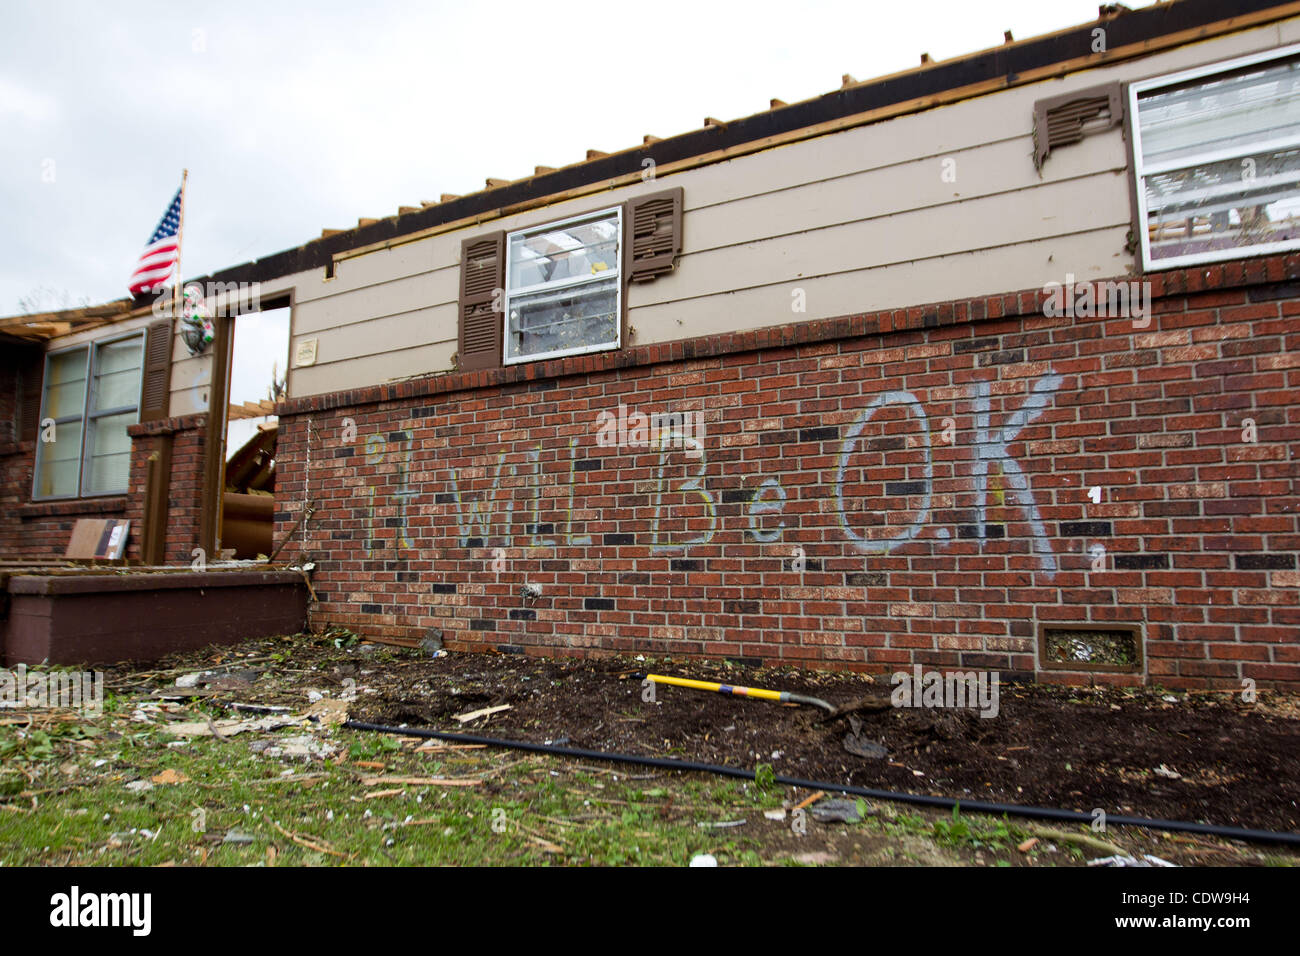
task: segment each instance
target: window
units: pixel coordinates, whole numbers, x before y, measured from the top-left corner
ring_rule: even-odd
[[[41,417],[42,424],[52,419],[55,427],[48,433],[54,440],[46,441],[46,429],[42,427],[37,449],[33,497],[40,499],[119,494],[128,489],[131,445],[126,428],[138,420],[144,336],[137,335],[51,353],[46,358]]]
[[[505,302],[506,327],[504,361],[508,364],[615,348],[620,344],[620,240],[622,229],[621,207],[507,235],[507,278]]]
[[[1143,267],[1147,269],[1169,268],[1300,248],[1300,47],[1294,46],[1129,85]]]
[[[681,249],[683,190],[679,187],[629,199],[623,204],[524,229],[475,234],[462,239],[456,367],[463,371],[495,369],[508,365],[621,348],[627,286],[651,281],[674,272]]]

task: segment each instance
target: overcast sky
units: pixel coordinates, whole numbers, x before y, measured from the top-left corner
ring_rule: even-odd
[[[535,165],[559,166],[582,159],[589,147],[611,152],[638,144],[646,132],[664,137],[699,127],[706,115],[729,120],[763,110],[772,96],[793,102],[838,88],[843,72],[862,80],[915,66],[923,50],[938,60],[1000,44],[1007,28],[1021,39],[1095,19],[1099,0],[915,0],[911,2],[759,2],[517,3],[315,2],[130,3],[0,0],[0,315],[18,312],[18,300],[44,288],[47,308],[121,298],[137,257],[188,167],[190,174],[185,214],[184,275],[195,277],[304,243],[321,232],[396,213],[397,206],[483,188],[485,176],[513,179],[531,174]]]

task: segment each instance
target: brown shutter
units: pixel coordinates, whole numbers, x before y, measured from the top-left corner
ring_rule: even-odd
[[[626,273],[629,282],[646,281],[673,270],[675,257],[680,253],[682,226],[682,188],[647,195],[628,201],[625,213],[626,223]]]
[[[494,299],[505,286],[505,232],[497,232],[462,241],[459,311],[459,346],[458,367],[462,370],[475,370],[501,367],[502,363],[503,335],[503,314],[493,309]]]
[[[141,394],[139,421],[144,422],[167,418],[169,414],[169,393],[173,327],[171,320],[163,320],[149,324],[147,329],[144,359],[143,384]]]
[[[38,436],[41,405],[43,376],[45,357],[42,351],[36,350],[22,366],[20,393],[19,421],[16,436],[18,441],[27,442],[35,442]]]
[[[1116,82],[1038,101],[1034,105],[1035,166],[1040,168],[1052,149],[1082,141],[1086,135],[1121,125],[1123,118],[1123,99],[1120,84]]]

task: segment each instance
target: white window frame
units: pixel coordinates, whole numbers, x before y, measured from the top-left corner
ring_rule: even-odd
[[[1158,271],[1269,254],[1300,249],[1300,239],[1275,242],[1168,257],[1153,261],[1151,256],[1147,201],[1144,180],[1147,175],[1202,163],[1215,162],[1300,145],[1300,135],[1249,144],[1238,150],[1221,149],[1181,158],[1176,161],[1143,166],[1140,115],[1137,108],[1140,94],[1268,61],[1288,59],[1300,53],[1300,43],[1133,82],[1128,85],[1128,112],[1132,136],[1132,161],[1135,178],[1135,191],[1138,214],[1138,229],[1143,271]]]
[[[513,365],[564,357],[621,349],[622,322],[623,265],[625,236],[623,229],[623,206],[617,205],[611,207],[508,232],[504,244],[505,268],[505,296],[502,320],[502,365]],[[547,290],[560,290],[607,281],[615,279],[615,341],[520,356],[510,356],[510,315],[512,299]],[[578,276],[511,289],[512,243],[516,237],[533,235],[612,216],[615,221],[617,241],[614,267],[608,271],[587,276]]]
[[[88,460],[86,454],[86,445],[93,420],[134,410],[138,421],[145,369],[144,331],[135,331],[46,352],[42,381],[41,407],[32,477],[32,501],[61,501],[121,496],[129,491],[129,485],[121,489],[92,493],[86,492]],[[75,494],[40,496],[38,491],[46,443],[40,439],[46,417],[46,407],[51,359],[56,356],[82,350],[86,351],[86,375],[82,409],[79,417],[69,415],[55,420],[55,427],[75,421],[81,422],[80,446],[78,450],[78,486]],[[141,341],[140,381],[134,405],[127,405],[91,412],[95,390],[96,361],[100,347],[132,339],[138,337]]]

